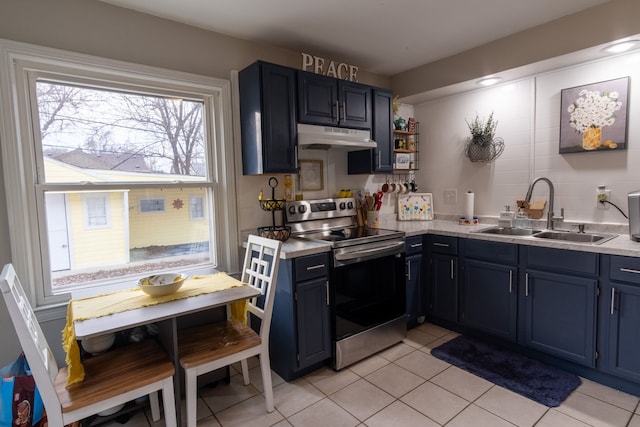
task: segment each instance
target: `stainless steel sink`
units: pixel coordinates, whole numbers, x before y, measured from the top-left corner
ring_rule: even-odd
[[[477,231],[474,233],[485,234],[528,237],[576,243],[593,244],[601,244],[618,236],[614,234],[598,233],[583,233],[567,231],[530,229],[526,229],[499,227],[491,227],[489,228]]]
[[[617,236],[615,234],[593,233],[584,233],[564,231],[555,231],[547,230],[534,234],[533,237],[537,238],[553,240],[557,240],[575,243],[600,244],[612,239]]]
[[[496,234],[501,235],[522,236],[529,236],[541,232],[541,230],[533,229],[508,228],[505,227],[494,227],[478,231],[477,233],[484,234]]]

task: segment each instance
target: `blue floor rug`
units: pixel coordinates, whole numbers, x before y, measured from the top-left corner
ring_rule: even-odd
[[[537,361],[528,357],[509,351],[488,343],[465,336],[460,336],[430,351],[433,356],[494,383],[549,407],[557,407],[573,391],[581,384],[580,378],[575,375]]]

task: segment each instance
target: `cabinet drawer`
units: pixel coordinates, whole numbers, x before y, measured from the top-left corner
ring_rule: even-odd
[[[571,272],[589,274],[594,275],[598,274],[599,254],[593,253],[559,249],[528,246],[523,248],[526,254],[527,268],[537,267],[548,268],[558,272]]]
[[[323,253],[321,254],[313,255],[297,258],[295,260],[295,281],[298,282],[304,281],[323,276],[328,276],[329,266],[329,257],[328,253]]]
[[[640,258],[619,256],[611,256],[610,269],[610,279],[615,280],[639,284],[640,284]]]
[[[406,238],[406,255],[421,254],[423,251],[423,236],[412,236]]]
[[[446,236],[436,235],[428,235],[427,242],[427,247],[430,251],[435,252],[455,255],[458,251],[458,241],[457,237]]]
[[[514,244],[490,241],[486,241],[471,239],[463,239],[461,242],[461,249],[465,258],[470,258],[498,263],[509,264],[513,265],[517,263],[517,258],[518,246]]]

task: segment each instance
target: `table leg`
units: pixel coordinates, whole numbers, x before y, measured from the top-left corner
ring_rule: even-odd
[[[161,343],[167,352],[175,367],[174,384],[174,393],[175,399],[176,417],[178,425],[181,425],[181,408],[182,384],[181,371],[179,362],[177,328],[177,320],[175,317],[158,323],[158,336]]]

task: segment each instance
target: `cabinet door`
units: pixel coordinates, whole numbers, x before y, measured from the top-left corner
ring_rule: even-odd
[[[296,284],[296,310],[298,329],[297,334],[299,362],[299,367],[303,368],[331,357],[330,322],[329,318],[328,287],[328,278],[324,277]]]
[[[640,381],[640,336],[638,328],[640,324],[640,287],[615,282],[611,282],[610,289],[606,294],[609,302],[610,311],[602,314],[609,316],[608,341],[608,372],[636,382]]]
[[[506,339],[516,341],[517,311],[516,268],[470,259],[464,259],[463,264],[462,295],[463,301],[460,316],[461,323],[472,328]]]
[[[377,148],[369,150],[351,151],[348,154],[348,174],[354,174],[387,173],[393,173],[393,131],[392,118],[393,112],[392,103],[393,101],[391,92],[377,89],[372,89],[372,95],[373,101],[372,138],[377,144]]]
[[[424,320],[425,310],[424,305],[424,293],[422,275],[422,254],[416,254],[406,257],[406,294],[407,304],[406,308],[408,319],[408,326],[413,327]]]
[[[338,80],[338,92],[340,113],[339,122],[339,126],[348,128],[371,129],[372,117],[371,88],[367,85],[346,81]]]
[[[457,265],[457,257],[439,253],[432,253],[430,257],[430,268],[431,268],[429,297],[428,304],[428,314],[439,319],[458,322],[458,288]]]
[[[393,97],[391,92],[382,90],[374,89],[372,94],[374,107],[373,112],[374,119],[373,120],[372,137],[377,144],[373,167],[374,172],[393,172],[393,151],[394,147],[393,138]]]
[[[338,98],[338,82],[336,79],[309,72],[302,71],[298,71],[298,119],[300,123],[334,126],[338,126],[338,113],[340,108],[340,104]]]
[[[532,270],[527,270],[520,291],[522,305],[524,312],[524,324],[523,345],[590,367],[595,367],[595,331],[596,321],[595,312],[597,285],[597,279],[576,277]]]
[[[295,105],[296,97],[296,78],[294,69],[267,63],[256,62],[239,73],[242,154],[243,160],[243,171],[245,175],[272,173],[297,173],[296,155],[297,129]]]

